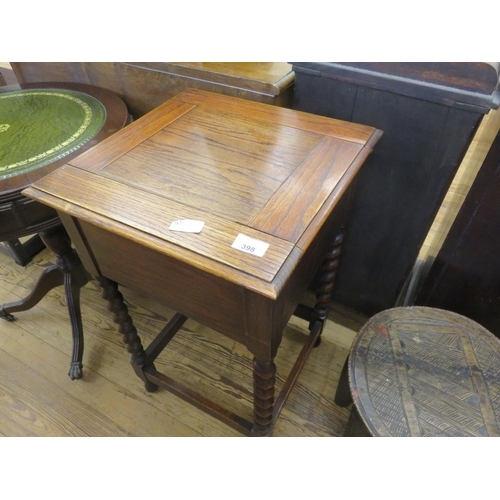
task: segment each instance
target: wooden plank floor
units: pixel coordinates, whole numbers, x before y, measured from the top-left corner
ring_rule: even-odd
[[[17,314],[14,322],[0,321],[0,436],[240,436],[237,432],[164,390],[151,394],[146,392],[143,385],[130,366],[129,357],[104,302],[100,297],[98,285],[92,281],[82,291],[82,311],[85,334],[84,379],[72,382],[68,376],[71,347],[70,327],[62,287],[52,290],[35,308]],[[333,400],[340,372],[355,333],[365,320],[338,307],[333,309],[324,332],[322,344],[312,352],[275,426],[273,436],[341,436],[344,430],[350,410],[336,407]],[[251,357],[244,347],[194,322],[189,320],[156,362],[157,368],[247,418],[252,418],[252,384]],[[16,265],[11,257],[0,253],[0,304],[19,300],[29,293],[42,271],[55,261],[50,252],[45,249],[25,268]],[[137,328],[145,347],[172,316],[173,310],[122,289]],[[306,323],[294,317],[286,330],[277,359],[277,387],[281,386],[303,344],[307,330]]]

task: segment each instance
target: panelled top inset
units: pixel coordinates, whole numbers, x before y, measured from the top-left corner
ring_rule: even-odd
[[[197,106],[167,127],[161,130],[130,151],[126,156],[118,159],[101,170],[102,174],[167,198],[246,224],[252,220],[284,182],[304,160],[317,143],[323,139],[321,135],[275,124],[224,111],[208,110],[201,106]]]
[[[270,284],[296,245],[304,251],[329,214],[381,134],[377,129],[273,106],[195,90],[188,90],[154,110],[91,150],[72,161],[61,170],[36,183],[26,194],[69,214],[87,213],[89,221],[107,220],[106,227],[116,232],[133,230],[137,241],[149,246],[152,236],[159,239],[155,248],[175,258],[185,258],[186,252],[196,254],[196,266],[209,271],[216,262]],[[270,248],[262,258],[230,248],[230,244],[239,232],[268,243]],[[173,217],[205,219],[205,228],[198,234],[180,234],[168,230]]]

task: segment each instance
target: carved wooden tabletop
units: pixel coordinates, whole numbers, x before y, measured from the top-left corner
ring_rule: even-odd
[[[422,307],[389,309],[375,316],[364,326],[355,341],[351,352],[349,377],[354,400],[360,416],[371,433],[377,436],[500,436],[500,341],[480,325],[458,314],[438,309]]]
[[[163,300],[178,311],[246,345],[259,363],[271,366],[281,339],[281,333],[331,245],[339,222],[335,209],[381,133],[376,129],[272,106],[189,89],[130,125],[106,141],[35,184],[25,194],[58,210],[87,270],[96,277],[103,277]],[[200,232],[181,232],[171,225],[177,221],[199,220],[204,224]]]

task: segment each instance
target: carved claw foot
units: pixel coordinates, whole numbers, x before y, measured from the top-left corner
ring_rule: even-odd
[[[71,362],[70,367],[69,373],[68,374],[71,380],[74,380],[81,379],[83,375],[82,363],[78,362]]]
[[[16,318],[11,314],[7,312],[2,308],[4,307],[0,307],[0,318],[10,322],[14,321]]]

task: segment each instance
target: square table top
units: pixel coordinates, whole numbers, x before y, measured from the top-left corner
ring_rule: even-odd
[[[276,298],[285,275],[277,278],[288,262],[300,260],[382,133],[374,128],[278,107],[196,90],[187,90],[37,182],[22,193],[60,211],[104,228],[200,269],[259,292],[268,297]],[[231,247],[239,234],[270,245],[261,257]],[[172,222],[185,219],[204,221],[203,229],[198,234],[170,230]]]

